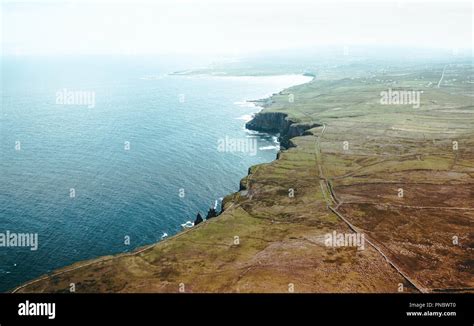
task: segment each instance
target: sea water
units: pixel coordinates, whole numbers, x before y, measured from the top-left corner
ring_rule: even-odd
[[[246,101],[266,97],[287,87],[308,81],[308,76],[241,77],[189,76],[170,74],[181,65],[157,59],[90,57],[77,58],[18,57],[2,59],[1,74],[0,150],[0,233],[38,234],[37,250],[22,246],[0,247],[0,291],[9,290],[23,282],[80,260],[129,251],[141,246],[159,241],[166,235],[176,234],[186,222],[193,221],[198,210],[203,215],[225,195],[238,190],[239,180],[245,176],[249,166],[274,160],[279,147],[275,137],[245,130],[244,125],[259,108]],[[251,151],[236,147],[223,149],[218,146],[224,138],[255,145]]]

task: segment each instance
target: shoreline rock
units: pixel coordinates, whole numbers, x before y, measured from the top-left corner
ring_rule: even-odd
[[[294,146],[291,142],[291,138],[292,138],[304,135],[306,131],[312,128],[322,126],[321,124],[315,123],[302,123],[294,121],[286,113],[267,111],[262,111],[257,113],[252,120],[246,123],[245,127],[250,130],[252,130],[269,133],[279,133],[279,138],[280,146],[287,149]]]
[[[198,211],[196,218],[194,222],[194,226],[195,226],[203,222],[203,219],[200,213]]]

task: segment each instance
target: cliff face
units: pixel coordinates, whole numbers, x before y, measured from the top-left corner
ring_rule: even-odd
[[[246,129],[263,132],[272,133],[280,133],[279,139],[280,145],[284,148],[294,147],[290,140],[291,138],[304,135],[307,130],[322,125],[315,123],[298,123],[289,118],[288,114],[279,112],[269,112],[263,111],[256,114],[254,118],[246,124]]]
[[[278,133],[282,134],[286,133],[289,127],[293,122],[289,119],[287,114],[278,112],[261,112],[256,114],[252,120],[246,123],[246,128],[251,130],[262,131],[260,132]]]

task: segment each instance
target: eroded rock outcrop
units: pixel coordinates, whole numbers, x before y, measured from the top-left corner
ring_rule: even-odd
[[[252,130],[271,133],[278,133],[282,134],[286,133],[289,127],[293,122],[289,119],[287,114],[278,112],[260,112],[255,115],[252,120],[246,123],[246,128]]]
[[[206,220],[208,220],[212,218],[217,216],[217,212],[215,208],[211,207],[208,212],[206,218]]]
[[[312,128],[321,126],[321,124],[315,123],[299,123],[290,119],[286,113],[276,112],[269,112],[263,111],[256,114],[252,120],[246,123],[246,128],[252,130],[270,133],[279,133],[280,147],[287,148],[294,147],[290,141],[291,138],[304,135],[306,131]]]
[[[203,222],[203,219],[200,213],[198,211],[196,218],[194,222],[194,226],[195,226]]]

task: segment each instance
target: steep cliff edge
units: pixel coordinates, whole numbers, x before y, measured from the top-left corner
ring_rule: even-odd
[[[269,133],[279,133],[280,146],[285,149],[295,146],[291,142],[291,138],[304,135],[306,131],[312,128],[321,126],[321,124],[315,123],[300,123],[289,117],[287,113],[268,111],[266,109],[256,114],[251,121],[246,123],[246,129]]]

